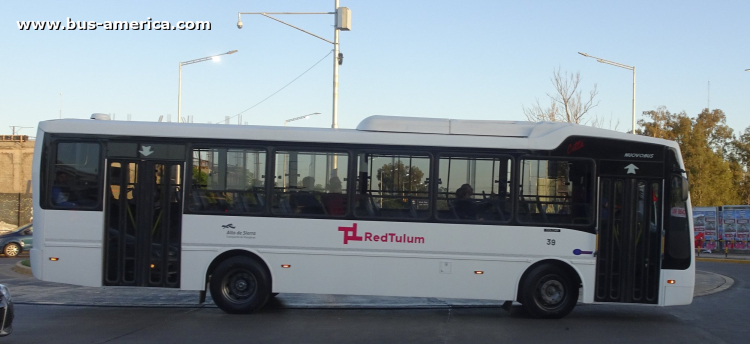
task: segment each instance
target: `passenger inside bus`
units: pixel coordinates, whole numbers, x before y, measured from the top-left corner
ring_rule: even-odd
[[[54,205],[62,207],[76,207],[76,204],[70,200],[71,189],[70,187],[68,175],[67,173],[62,171],[58,171],[56,175],[56,179],[51,193],[52,201]]]
[[[315,180],[312,176],[308,176],[302,179],[303,186],[302,190],[295,193],[290,194],[291,198],[290,202],[296,214],[326,214],[322,204],[317,199],[314,193]]]
[[[321,200],[324,205],[326,210],[329,215],[340,216],[345,215],[346,211],[346,196],[342,192],[342,181],[337,177],[335,176],[330,179],[328,186],[328,193],[321,195]]]
[[[458,219],[471,220],[478,220],[478,206],[472,198],[473,192],[473,188],[468,184],[463,184],[456,192],[456,198],[453,202],[453,208],[455,212]]]

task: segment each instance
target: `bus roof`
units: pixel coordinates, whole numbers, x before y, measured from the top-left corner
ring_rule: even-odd
[[[49,133],[167,138],[183,138],[304,142],[431,146],[548,150],[556,148],[569,136],[583,136],[642,142],[668,146],[679,150],[678,145],[672,141],[567,123],[551,122],[497,121],[385,116],[372,116],[363,120],[356,129],[342,129],[241,125],[152,122],[69,119],[44,121],[39,124],[40,131]]]

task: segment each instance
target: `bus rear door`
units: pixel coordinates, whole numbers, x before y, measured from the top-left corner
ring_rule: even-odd
[[[104,285],[113,286],[130,286],[179,288],[180,276],[180,247],[185,149],[183,145],[120,143],[109,143],[107,166],[107,184],[105,204],[105,224]]]
[[[662,236],[663,178],[664,164],[659,162],[600,160],[598,233],[595,302],[637,303],[652,304],[658,303],[659,293]]]

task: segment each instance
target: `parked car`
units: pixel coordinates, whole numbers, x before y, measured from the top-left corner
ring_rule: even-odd
[[[15,257],[25,250],[28,250],[32,248],[33,240],[32,234],[33,230],[32,224],[27,224],[16,229],[8,233],[0,235],[0,244],[6,257]]]
[[[14,316],[14,311],[10,293],[8,289],[4,285],[0,284],[0,337],[9,335],[12,331],[12,324]]]

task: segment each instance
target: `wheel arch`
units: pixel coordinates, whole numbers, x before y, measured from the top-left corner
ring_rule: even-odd
[[[203,291],[207,291],[206,287],[210,280],[211,275],[218,265],[230,258],[238,256],[243,256],[251,258],[262,264],[269,276],[271,286],[271,290],[273,290],[273,273],[267,261],[261,257],[258,253],[244,249],[231,249],[221,253],[213,259],[206,269],[203,287]]]
[[[540,265],[549,264],[557,267],[564,271],[575,279],[575,283],[581,288],[583,288],[585,293],[586,288],[581,277],[581,273],[578,268],[569,262],[556,258],[545,258],[537,261],[527,267],[523,273],[517,280],[515,285],[516,290],[514,294],[515,296],[515,301],[521,302],[522,292],[523,292],[522,287],[529,273],[535,268]]]

